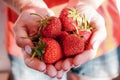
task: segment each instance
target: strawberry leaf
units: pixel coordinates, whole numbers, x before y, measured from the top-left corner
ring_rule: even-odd
[[[81,19],[80,14],[75,8],[69,8],[70,11],[69,12],[68,18],[69,17],[73,19],[73,21],[77,22],[78,25],[80,25],[82,21],[82,17]]]
[[[87,20],[86,16],[84,14],[82,18],[82,23],[79,27],[80,30],[91,30],[95,28],[90,24],[89,23]]]
[[[43,42],[42,38],[39,38],[39,42],[41,43],[34,43],[35,47],[32,48],[33,54],[32,53],[32,58],[36,56],[41,60],[43,61],[43,55],[46,47],[46,43],[44,42]]]

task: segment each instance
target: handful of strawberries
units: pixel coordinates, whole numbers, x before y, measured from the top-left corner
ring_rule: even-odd
[[[60,60],[61,59],[69,57],[72,57],[78,54],[80,54],[87,48],[87,44],[89,43],[91,35],[92,35],[92,30],[95,28],[91,26],[86,19],[85,15],[81,15],[75,8],[64,8],[61,12],[59,18],[57,17],[53,17],[45,16],[44,18],[37,14],[32,13],[32,15],[37,15],[41,17],[42,18],[38,21],[40,25],[39,24],[38,30],[38,34],[35,36],[31,38],[33,43],[34,43],[34,47],[32,49],[32,58],[37,57],[41,60],[45,62],[47,64],[53,64]]]

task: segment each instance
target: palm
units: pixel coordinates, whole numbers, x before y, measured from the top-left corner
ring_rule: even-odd
[[[86,15],[88,21],[91,25],[95,27],[95,30],[94,30],[89,43],[88,45],[88,49],[83,52],[82,53],[77,55],[73,58],[66,59],[63,61],[62,61],[61,65],[62,69],[66,71],[66,70],[70,70],[73,66],[76,67],[81,65],[87,62],[88,61],[93,60],[91,59],[95,58],[96,54],[96,52],[99,46],[105,38],[106,36],[106,32],[105,25],[103,17],[92,8],[88,6],[79,6],[81,7],[77,7],[77,8],[81,14],[85,14],[85,17]],[[56,67],[57,69],[60,67]]]
[[[39,7],[36,7],[32,8],[25,10],[21,13],[14,26],[14,29],[16,41],[18,45],[19,46],[23,48],[24,49],[25,47],[25,50],[23,50],[24,60],[27,66],[33,69],[37,70],[41,72],[43,72],[51,77],[54,77],[57,73],[57,72],[54,66],[53,65],[49,65],[45,64],[42,60],[41,62],[38,58],[35,58],[31,59],[31,47],[33,47],[33,45],[32,41],[30,37],[36,35],[37,33],[37,31],[39,24],[40,23],[36,22],[42,18],[40,16],[32,15],[30,14],[33,13],[38,14],[42,16],[43,17],[47,15],[54,15],[53,12],[48,9],[38,8]],[[51,73],[52,72],[54,73]]]

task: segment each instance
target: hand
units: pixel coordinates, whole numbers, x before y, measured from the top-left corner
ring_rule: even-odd
[[[81,54],[77,55],[73,60],[73,64],[76,66],[78,66],[85,63],[86,62],[94,58],[95,58],[96,54],[97,51],[99,47],[102,42],[106,37],[107,33],[106,35],[106,30],[105,23],[103,18],[96,10],[89,6],[80,6],[76,8],[80,11],[82,11],[81,14],[85,14],[87,18],[87,19],[91,25],[95,27],[95,29],[93,33],[89,43],[88,46],[88,50],[86,50]]]
[[[102,42],[106,37],[106,32],[105,23],[103,18],[93,7],[89,6],[79,5],[81,6],[76,6],[77,10],[82,14],[86,14],[84,15],[86,16],[88,21],[91,25],[95,27],[95,30],[94,30],[89,43],[88,45],[88,49],[86,50],[82,53],[77,55],[73,58],[68,58],[64,60],[61,62],[59,62],[59,65],[63,65],[61,67],[64,71],[68,71],[73,67],[77,67],[87,62],[88,61],[93,60],[91,59],[95,58],[97,50]],[[59,71],[60,66],[57,66],[56,64],[56,69],[58,69]]]
[[[36,58],[33,58],[31,61],[31,50],[32,52],[31,48],[33,47],[33,43],[32,43],[31,39],[27,38],[30,36],[35,36],[33,35],[37,34],[37,29],[39,25],[40,24],[36,21],[40,20],[40,17],[39,17],[35,15],[30,15],[31,13],[35,13],[41,15],[43,17],[47,15],[53,16],[54,14],[51,10],[46,7],[43,8],[39,7],[32,7],[28,9],[25,9],[22,11],[14,25],[14,29],[15,37],[17,45],[21,47],[22,49],[23,47],[24,57],[25,64],[31,68],[32,68],[41,72],[43,72],[48,75],[48,76],[53,77],[57,74],[57,72],[54,66],[52,65],[47,65],[43,62]]]

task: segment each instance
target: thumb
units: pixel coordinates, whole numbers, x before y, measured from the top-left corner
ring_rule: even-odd
[[[31,38],[28,38],[27,28],[25,27],[26,26],[21,23],[17,21],[16,22],[13,29],[14,31],[16,43],[19,47],[24,48],[25,48],[26,45],[29,45],[31,48],[33,45],[33,44],[31,40],[29,39]]]
[[[92,25],[95,27],[95,30],[94,30],[90,40],[90,43],[89,48],[91,48],[96,52],[100,45],[105,39],[107,35],[106,30],[105,23],[103,17],[100,15],[98,15],[98,17],[93,18],[90,23]]]

